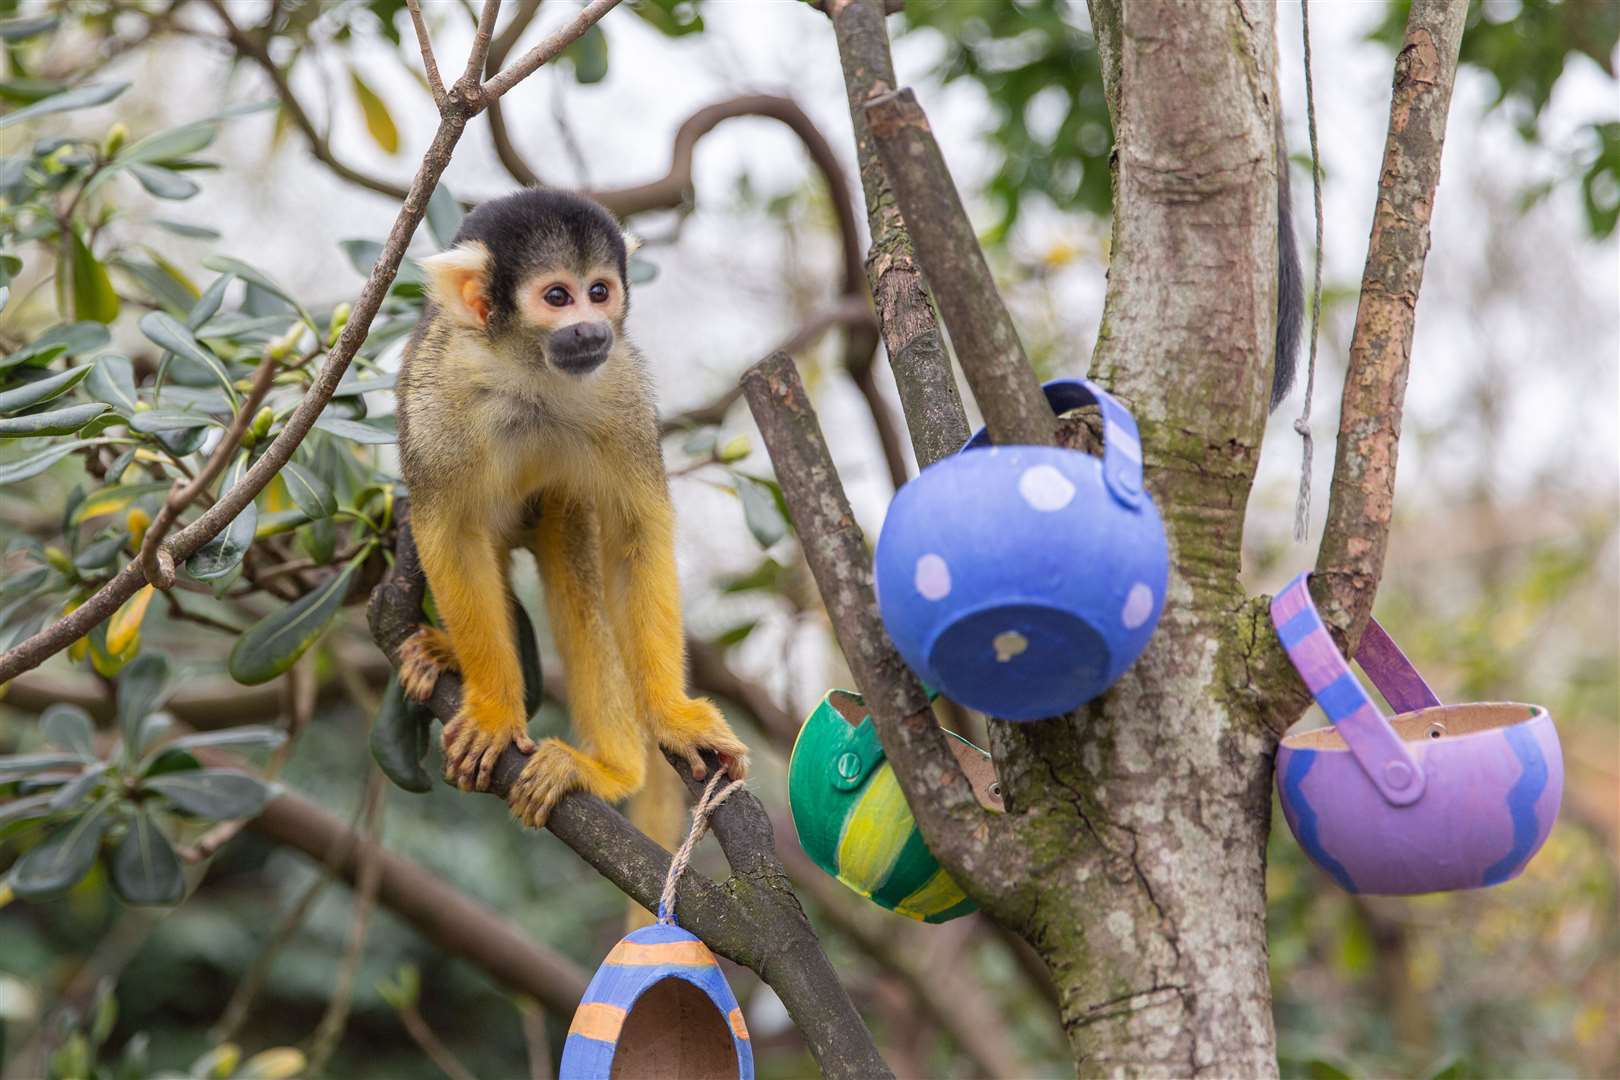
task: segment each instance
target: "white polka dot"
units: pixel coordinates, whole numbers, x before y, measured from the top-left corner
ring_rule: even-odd
[[[1152,613],[1155,601],[1153,592],[1149,586],[1139,582],[1133,586],[1129,592],[1121,612],[1121,621],[1126,629],[1136,629],[1144,623]]]
[[[928,600],[939,600],[950,594],[952,584],[949,568],[944,559],[939,555],[930,553],[919,558],[916,564],[914,583],[918,592]]]
[[[1006,663],[1027,650],[1029,642],[1027,638],[1017,631],[1009,630],[997,635],[993,640],[992,644],[996,654],[998,662]]]
[[[1072,501],[1077,489],[1062,473],[1053,466],[1043,464],[1034,466],[1024,471],[1018,481],[1019,492],[1025,501],[1037,511],[1052,512],[1063,509]]]

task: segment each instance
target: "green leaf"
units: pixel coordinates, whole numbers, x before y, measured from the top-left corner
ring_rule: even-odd
[[[205,412],[174,409],[152,409],[138,412],[131,417],[129,425],[135,431],[148,434],[177,431],[184,431],[217,425],[217,421]]]
[[[0,419],[0,439],[63,435],[73,433],[108,410],[101,402],[69,406],[59,409]]]
[[[171,673],[169,662],[161,654],[145,653],[133,661],[122,673],[118,683],[117,700],[117,717],[127,751],[132,755],[137,744],[140,727],[147,717],[158,710],[170,689]]]
[[[369,553],[368,548],[350,561],[343,569],[306,595],[248,628],[233,647],[228,660],[228,671],[238,682],[248,685],[261,684],[285,672],[315,641],[340,610],[357,570]]]
[[[31,899],[48,898],[65,892],[85,876],[93,865],[103,837],[111,823],[110,802],[104,800],[83,815],[56,828],[46,839],[23,855],[12,869],[11,884],[17,896]]]
[[[75,314],[79,319],[107,323],[113,322],[119,312],[120,304],[105,266],[97,259],[76,230],[70,230],[72,258],[71,278]]]
[[[54,797],[53,793],[48,792],[0,803],[0,828],[22,822],[44,818],[51,813],[50,805]]]
[[[112,100],[129,88],[130,82],[110,82],[106,83],[90,83],[46,98],[28,107],[0,116],[0,129],[45,115],[96,106]]]
[[[729,648],[747,639],[758,625],[758,620],[751,620],[736,625],[724,631],[712,640],[712,644],[722,648]]]
[[[142,783],[142,789],[158,792],[183,812],[215,820],[223,820],[256,816],[273,795],[270,785],[259,778],[235,769],[204,768],[196,770],[147,777]]]
[[[130,172],[147,192],[157,198],[172,201],[182,201],[192,198],[201,191],[201,185],[183,174],[156,165],[134,164],[129,167]]]
[[[21,41],[53,31],[62,22],[59,15],[16,18],[0,21],[0,41]]]
[[[598,25],[592,25],[585,33],[564,49],[562,57],[571,62],[576,80],[581,84],[592,84],[602,81],[608,73],[608,46],[605,34]]]
[[[240,749],[274,749],[286,742],[286,734],[281,730],[264,725],[247,725],[215,731],[194,733],[179,737],[166,744],[165,749],[231,748]]]
[[[0,414],[9,414],[50,400],[72,389],[94,369],[86,364],[48,377],[23,384],[12,389],[0,392]]]
[[[204,267],[223,273],[230,273],[286,302],[294,308],[303,322],[318,335],[319,329],[309,312],[284,288],[256,268],[242,261],[226,256],[216,255],[204,260]]]
[[[349,72],[356,99],[362,111],[367,129],[378,146],[389,154],[398,153],[400,143],[398,130],[385,102],[363,79],[357,69],[350,67]]]
[[[397,442],[397,433],[393,430],[365,423],[322,414],[314,423],[315,428],[354,442],[365,444],[391,444]]]
[[[0,756],[0,783],[8,782],[39,773],[77,767],[83,764],[83,757],[77,754],[52,752],[39,752],[27,754]]]
[[[258,511],[255,503],[250,500],[230,523],[186,561],[187,574],[200,581],[215,581],[233,573],[254,541],[258,522]],[[247,470],[250,458],[249,452],[243,451],[228,470],[221,486],[221,499],[238,484]]]
[[[203,348],[188,328],[164,312],[148,312],[139,320],[139,327],[147,338],[163,348],[202,366],[209,371],[222,386],[234,407],[239,403],[234,385],[222,362],[209,351]]]
[[[185,895],[185,880],[180,861],[170,842],[144,810],[137,810],[131,819],[125,834],[112,853],[108,866],[112,887],[125,902],[134,905],[171,905],[179,903]]]
[[[222,236],[217,230],[188,223],[165,219],[153,219],[151,223],[176,235],[192,239],[213,240],[219,240]]]
[[[423,734],[431,723],[431,713],[407,700],[396,677],[391,676],[370,733],[369,744],[371,754],[386,777],[402,789],[422,794],[432,789],[432,776],[422,763],[425,750]]]
[[[310,471],[294,462],[288,462],[281,471],[280,475],[295,505],[310,521],[330,516],[337,511],[337,501],[329,487]]]
[[[57,325],[38,337],[30,344],[0,359],[0,371],[25,363],[35,366],[44,366],[60,355],[70,356],[93,351],[105,345],[110,339],[110,333],[104,323],[85,321]]]
[[[217,134],[216,124],[206,121],[197,121],[149,136],[130,145],[117,154],[114,163],[119,165],[168,162],[185,158],[207,148],[214,140]]]
[[[234,278],[232,274],[221,274],[192,305],[187,317],[187,326],[195,332],[217,313],[222,303],[225,291]]]
[[[69,810],[76,806],[95,788],[100,784],[109,767],[107,763],[97,762],[87,768],[57,791],[51,799],[50,808],[53,812],[61,812]]]
[[[447,185],[441,181],[431,195],[426,210],[426,220],[430,233],[441,250],[449,248],[454,241],[454,237],[462,223],[464,216],[461,206]]]
[[[167,491],[171,485],[165,481],[108,486],[88,496],[74,508],[68,519],[70,525],[79,525],[93,518],[119,513],[142,499]]]
[[[751,478],[738,474],[736,478],[738,494],[742,502],[746,524],[757,542],[764,548],[769,548],[784,537],[787,533],[787,524],[781,513],[774,495],[767,485]]]
[[[91,369],[85,385],[86,392],[94,399],[110,405],[121,414],[127,417],[135,412],[138,397],[134,381],[133,367],[128,358],[115,354],[110,354],[99,359]]]
[[[0,487],[16,483],[42,472],[75,450],[91,445],[91,440],[73,440],[54,445],[29,456],[0,465]]]
[[[42,734],[49,743],[66,751],[78,754],[85,760],[94,760],[96,756],[93,743],[94,727],[92,719],[88,712],[76,705],[58,702],[51,705],[40,715],[39,723]]]

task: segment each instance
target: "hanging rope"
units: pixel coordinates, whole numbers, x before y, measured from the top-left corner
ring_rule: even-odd
[[[1294,535],[1296,542],[1303,542],[1308,533],[1313,462],[1313,439],[1310,425],[1318,342],[1322,289],[1324,226],[1322,183],[1312,71],[1312,56],[1308,13],[1310,0],[1301,0],[1301,11],[1306,99],[1313,186],[1315,227],[1314,238],[1315,249],[1311,323],[1306,384],[1301,416],[1294,421],[1294,430],[1302,437],[1302,460],[1300,482],[1296,504]],[[1279,162],[1279,168],[1288,168],[1288,163]]]
[[[706,786],[702,795],[693,807],[691,828],[685,840],[673,857],[658,904],[657,918],[660,923],[673,925],[676,893],[679,881],[688,866],[693,850],[707,830],[710,816],[733,792],[745,786],[743,780],[735,780],[716,791],[720,781],[727,775],[722,767],[717,770]]]

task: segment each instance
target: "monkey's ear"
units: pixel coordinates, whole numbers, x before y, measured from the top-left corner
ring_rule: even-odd
[[[643,241],[641,237],[625,229],[622,234],[627,256],[635,254],[643,245]]]
[[[487,246],[477,242],[468,242],[433,256],[418,260],[426,275],[426,288],[433,300],[455,321],[482,330],[487,324],[491,308],[488,285],[491,256]]]

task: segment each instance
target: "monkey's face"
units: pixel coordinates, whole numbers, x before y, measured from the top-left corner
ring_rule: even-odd
[[[609,360],[621,340],[628,302],[624,270],[628,252],[623,234],[608,213],[591,201],[561,192],[529,190],[482,205],[467,218],[452,249],[422,261],[431,295],[447,317],[484,335],[496,352],[570,376],[585,377]]]

